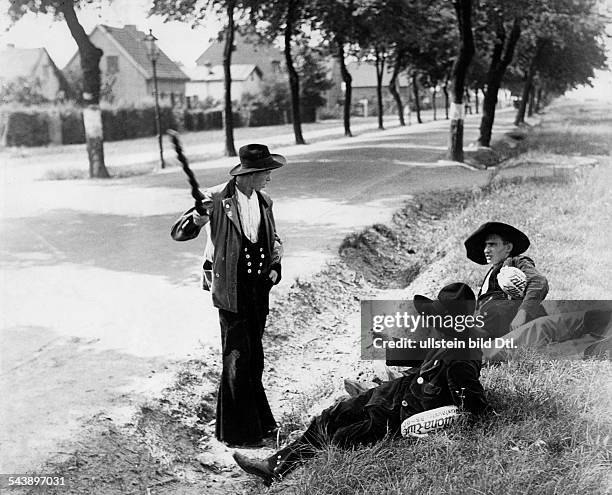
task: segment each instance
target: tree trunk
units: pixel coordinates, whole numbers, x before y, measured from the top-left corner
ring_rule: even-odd
[[[384,129],[383,122],[383,109],[382,86],[382,80],[384,69],[386,56],[385,55],[384,50],[380,50],[376,47],[375,54],[376,59],[375,62],[377,82],[377,92],[378,124],[378,128],[382,130]]]
[[[478,142],[479,145],[489,147],[491,139],[499,90],[506,70],[513,58],[516,45],[520,36],[520,21],[515,19],[509,36],[506,40],[505,26],[500,18],[497,30],[497,38],[495,43],[487,76],[486,89],[484,92],[484,97]]]
[[[286,24],[284,36],[284,49],[285,59],[289,76],[289,80],[293,119],[293,126],[296,144],[301,145],[306,144],[302,134],[299,81],[299,77],[293,63],[291,52],[291,40],[294,27],[295,17],[296,0],[289,0],[287,4],[287,11]]]
[[[456,0],[453,2],[456,12],[460,36],[460,44],[458,56],[453,66],[452,73],[453,109],[450,130],[450,138],[449,151],[450,159],[454,161],[463,162],[464,157],[463,150],[463,132],[464,128],[463,103],[462,99],[465,85],[465,79],[467,71],[475,51],[473,37],[471,20],[472,0]]]
[[[445,99],[445,119],[448,120],[449,118],[449,101],[448,84],[448,80],[446,80],[443,86],[443,91]]]
[[[542,86],[539,86],[537,92],[535,106],[535,111],[536,113],[540,113],[541,109],[541,105],[543,89]]]
[[[476,86],[474,90],[475,98],[475,114],[479,114],[479,88],[477,87]]]
[[[345,84],[344,113],[344,126],[345,136],[352,137],[352,134],[350,128],[350,115],[352,91],[352,77],[346,67],[344,57],[344,46],[343,42],[340,38],[337,42],[337,55],[340,66],[341,75]]]
[[[437,119],[436,97],[436,85],[433,86],[432,95],[432,102],[433,116],[433,120],[436,121]]]
[[[86,138],[86,145],[89,163],[89,174],[91,178],[106,178],[110,177],[104,162],[103,133],[101,111],[99,106],[101,82],[99,64],[103,52],[90,41],[79,21],[74,10],[74,2],[70,0],[62,0],[58,5],[58,9],[63,15],[70,31],[78,47],[81,67],[83,74],[83,120]]]
[[[524,83],[522,94],[522,98],[520,102],[519,106],[514,123],[515,125],[519,125],[525,122],[525,115],[528,101],[531,90],[533,84],[533,80],[535,75],[535,55],[534,60],[531,64]]]
[[[531,90],[529,96],[528,112],[527,113],[529,117],[533,116],[534,107],[535,103],[535,91],[536,89],[534,85],[532,84]]]
[[[400,67],[401,63],[399,54],[396,54],[396,58],[395,61],[392,75],[389,84],[389,90],[393,97],[395,101],[397,108],[400,126],[405,126],[404,111],[403,105],[399,91],[397,87],[397,79],[400,71]]]
[[[233,122],[233,118],[231,94],[231,85],[232,81],[231,72],[231,61],[233,48],[235,28],[234,23],[234,16],[235,0],[229,0],[227,4],[227,10],[228,22],[225,33],[225,42],[223,59],[224,79],[224,117],[225,139],[225,156],[237,156],[234,143]]]
[[[419,94],[417,76],[417,72],[413,70],[412,77],[412,81],[413,91],[415,102],[415,108],[417,116],[417,121],[420,125],[421,124],[423,123],[421,118],[420,107]]]

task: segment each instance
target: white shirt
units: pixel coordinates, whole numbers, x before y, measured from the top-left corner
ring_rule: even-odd
[[[477,297],[481,295],[486,293],[489,289],[490,283],[490,277],[492,273],[493,269],[493,267],[492,267],[487,274],[483,282],[478,295]]]
[[[258,196],[256,191],[252,191],[250,198],[248,197],[237,188],[236,189],[236,195],[241,224],[244,234],[251,242],[256,243],[258,239],[258,234],[261,218]]]

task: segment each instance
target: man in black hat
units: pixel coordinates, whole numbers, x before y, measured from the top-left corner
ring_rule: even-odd
[[[266,484],[279,480],[302,461],[313,456],[327,441],[344,448],[363,444],[369,444],[381,440],[387,435],[398,435],[403,420],[415,414],[447,405],[455,405],[465,412],[475,415],[480,415],[490,410],[479,378],[481,366],[481,352],[477,349],[472,352],[469,359],[457,348],[442,348],[429,351],[422,366],[410,369],[406,375],[342,401],[324,411],[312,421],[305,433],[289,445],[264,460],[253,459],[236,452],[233,458],[244,471],[262,478]],[[414,306],[419,313],[443,316],[464,317],[473,313],[475,305],[475,294],[466,284],[454,283],[443,288],[435,301],[422,296],[414,296]],[[468,332],[456,332],[451,328],[439,330],[452,338],[467,338]]]
[[[536,318],[547,315],[541,303],[548,293],[548,280],[536,269],[534,261],[523,254],[531,244],[528,237],[516,227],[500,222],[487,222],[479,227],[465,242],[467,257],[478,264],[490,266],[478,292],[476,312],[485,317],[485,328],[488,336],[498,337]],[[500,272],[509,268],[520,269],[519,278],[524,278],[517,281],[518,288],[515,295],[508,295],[509,291],[500,286]]]
[[[223,361],[221,381],[218,392],[216,422],[216,437],[223,442],[237,446],[258,445],[264,437],[273,433],[276,426],[262,383],[264,360],[262,339],[269,307],[269,291],[281,278],[282,243],[277,233],[272,208],[272,199],[263,190],[270,179],[271,171],[286,165],[286,159],[280,155],[272,155],[264,144],[249,144],[239,149],[240,163],[230,170],[231,180],[203,191],[205,214],[199,214],[194,207],[183,214],[172,227],[172,239],[183,241],[197,237],[202,227],[207,229],[207,242],[204,259],[203,288],[211,291],[213,304],[218,308],[221,330]]]
[[[559,352],[575,351],[610,335],[612,320],[610,304],[582,311],[555,314],[548,316],[541,303],[548,293],[548,280],[536,269],[533,260],[523,254],[531,244],[528,237],[515,227],[501,222],[487,222],[479,227],[465,242],[467,257],[476,263],[490,266],[477,296],[476,312],[484,317],[483,330],[474,329],[472,333],[480,337],[500,337],[511,338],[516,348],[529,347],[541,347],[549,344],[565,342],[586,336],[583,343]],[[486,360],[504,360],[513,352],[508,348],[492,348],[483,350]],[[506,269],[511,275],[504,275]],[[516,269],[521,271],[512,273]]]

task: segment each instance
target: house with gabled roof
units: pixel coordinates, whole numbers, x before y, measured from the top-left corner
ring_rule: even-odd
[[[51,102],[62,99],[68,94],[70,90],[65,79],[45,48],[18,48],[9,43],[4,50],[0,50],[0,83],[10,83],[31,84],[35,91]]]
[[[254,65],[258,67],[263,77],[264,78],[278,74],[285,74],[285,58],[283,52],[270,43],[262,42],[260,38],[254,34],[244,34],[236,33],[234,40],[234,49],[232,55],[232,69],[234,65]],[[224,55],[224,41],[222,36],[214,42],[196,59],[196,66],[222,66]]]
[[[145,33],[137,29],[135,25],[126,25],[122,28],[113,27],[105,25],[97,25],[89,36],[93,44],[102,49],[104,53],[100,65],[102,84],[112,96],[115,102],[120,103],[136,104],[151,101],[154,97],[154,85],[152,65],[147,55],[147,48],[144,41]],[[178,65],[169,58],[160,48],[157,63],[158,90],[161,103],[176,105],[184,102],[185,94],[185,84],[189,78]],[[72,77],[80,76],[81,72],[79,52],[77,51],[64,68],[64,72]]]
[[[209,64],[202,66],[185,69],[191,80],[186,83],[186,95],[192,102],[203,101],[209,98],[215,100],[222,101],[224,97],[224,70],[222,65],[214,65]],[[231,68],[232,84],[232,99],[239,101],[243,94],[248,93],[254,95],[260,92],[262,81],[262,72],[257,65],[251,64],[232,64]]]
[[[377,100],[377,76],[375,63],[365,62],[349,62],[346,67],[352,78],[352,95],[351,100],[353,105],[358,105],[363,108],[364,100],[368,101],[368,106],[374,110]],[[340,107],[343,103],[345,90],[337,60],[333,58],[328,68],[333,85],[325,94],[327,110],[331,110],[335,107]],[[383,100],[386,106],[396,106],[389,88],[389,84],[392,74],[392,68],[387,65],[383,71],[382,86]],[[397,79],[397,88],[405,106],[408,104],[410,98],[409,94],[410,84],[406,73],[402,72]]]

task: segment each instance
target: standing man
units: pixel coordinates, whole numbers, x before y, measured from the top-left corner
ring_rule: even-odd
[[[287,164],[284,156],[271,154],[266,146],[261,144],[249,144],[239,149],[240,163],[230,170],[231,180],[203,191],[202,205],[206,213],[199,214],[194,207],[184,213],[173,226],[171,233],[174,240],[183,241],[196,238],[204,225],[208,236],[204,259],[203,288],[211,291],[214,306],[218,308],[221,331],[223,367],[217,402],[216,421],[216,438],[232,446],[253,446],[275,431],[276,425],[262,383],[264,364],[262,339],[269,307],[269,290],[281,280],[282,242],[277,234],[272,208],[272,200],[263,190],[270,178],[271,171]]]
[[[548,283],[546,278],[538,272],[532,259],[523,255],[530,244],[528,237],[515,227],[501,222],[487,222],[479,227],[465,242],[467,257],[478,264],[490,266],[478,293],[476,312],[483,315],[488,336],[499,337],[520,326],[539,317],[547,315],[541,303],[548,293]],[[504,267],[518,268],[526,277],[523,296],[508,296],[499,283],[498,276]]]

